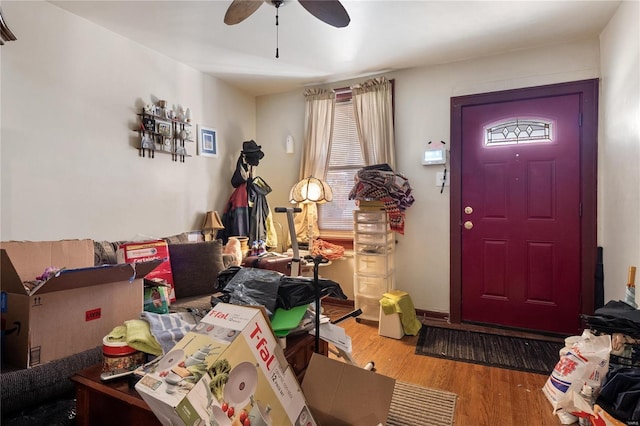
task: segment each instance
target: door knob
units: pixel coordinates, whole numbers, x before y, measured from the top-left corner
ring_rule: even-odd
[[[473,228],[473,223],[470,221],[466,221],[464,224],[465,229],[469,230]]]
[[[464,209],[464,211],[466,214],[470,214],[474,212],[473,211],[472,207],[468,206],[467,205]]]

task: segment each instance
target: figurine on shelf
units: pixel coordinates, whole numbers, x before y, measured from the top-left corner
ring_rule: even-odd
[[[141,144],[141,148],[144,149],[155,149],[155,145],[152,139],[147,135],[143,135],[142,137]]]
[[[191,122],[191,112],[190,108],[186,108],[185,116],[186,120],[186,122]]]

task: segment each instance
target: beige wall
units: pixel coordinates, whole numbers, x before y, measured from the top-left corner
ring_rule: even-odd
[[[604,248],[605,300],[624,300],[628,267],[634,265],[640,268],[640,29],[640,3],[636,1],[625,1],[600,36],[601,56],[600,64],[602,76],[600,98],[598,214],[599,218],[599,244]],[[640,291],[635,297],[640,303]]]
[[[255,138],[255,99],[218,80],[152,51],[45,2],[2,2],[3,12],[19,40],[2,45],[1,78],[1,220],[0,235],[1,239],[52,240],[64,238],[123,239],[164,236],[200,228],[205,210],[223,209],[232,189],[230,180],[243,140]],[[195,142],[188,145],[188,153],[195,155],[184,163],[172,162],[170,155],[157,154],[155,159],[139,158],[137,149],[137,113],[143,105],[157,99],[165,99],[171,104],[182,104],[191,108],[194,122],[218,129],[220,157],[216,158],[197,157]]]
[[[449,141],[450,125],[450,98],[454,96],[593,78],[599,77],[599,41],[595,38],[582,41],[428,68],[418,68],[391,73],[386,76],[395,79],[395,86],[397,170],[406,176],[411,184],[416,202],[407,210],[405,235],[399,235],[396,256],[396,288],[408,292],[417,308],[439,312],[449,312],[449,190],[441,194],[435,183],[435,173],[442,170],[442,166],[421,166],[421,156],[429,141]],[[282,167],[283,161],[298,165],[303,130],[304,108],[303,90],[273,96],[259,97],[257,103],[257,133],[259,140],[268,142],[275,148],[272,157],[278,157],[261,165],[261,174],[269,181],[278,182],[270,199],[285,203],[290,188],[298,175],[288,167]],[[322,275],[338,281],[348,294],[352,295],[352,260],[348,259],[322,269]],[[295,155],[284,155],[284,139],[287,132],[291,132],[297,143]],[[353,81],[336,83],[329,87],[344,87]]]

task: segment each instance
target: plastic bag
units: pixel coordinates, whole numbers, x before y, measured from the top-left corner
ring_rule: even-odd
[[[609,412],[619,419],[632,424],[640,421],[640,366],[622,367],[612,368],[607,374],[600,392],[597,403]]]
[[[223,292],[230,295],[229,303],[234,304],[241,304],[257,306],[264,306],[268,314],[271,318],[275,310],[281,278],[285,276],[278,272],[269,270],[253,268],[240,268],[233,276],[225,286]]]
[[[573,408],[573,393],[578,394],[585,383],[593,389],[599,389],[608,370],[609,362],[609,353],[611,349],[611,335],[594,336],[589,330],[585,330],[580,338],[559,360],[543,388],[543,392],[552,405],[556,413],[559,409]]]
[[[239,266],[232,266],[220,272],[217,278],[217,283],[216,287],[219,291],[223,291],[229,282],[236,274],[242,268]]]
[[[293,277],[283,276],[278,292],[277,306],[287,310],[295,307],[314,302],[316,296],[313,278],[301,277]],[[345,300],[348,299],[337,282],[331,280],[319,278],[318,283],[320,290],[320,297],[330,296]]]

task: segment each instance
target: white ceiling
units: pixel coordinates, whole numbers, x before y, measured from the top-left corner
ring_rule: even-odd
[[[338,81],[405,68],[446,63],[482,56],[582,39],[598,35],[620,4],[618,0],[512,1],[341,0],[352,21],[346,28],[334,28],[313,17],[295,0],[286,0],[279,12],[278,42],[280,58],[275,58],[276,42],[275,7],[265,3],[245,21],[233,26],[224,25],[223,18],[231,0],[175,1],[50,1],[56,5],[123,36],[238,87],[255,96],[283,92],[308,85]]]

